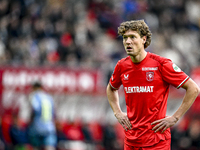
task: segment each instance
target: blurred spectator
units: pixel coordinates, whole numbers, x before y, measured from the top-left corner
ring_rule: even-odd
[[[3,149],[1,150],[5,149],[4,138],[3,139],[2,128],[2,119],[0,115],[0,149]]]
[[[16,113],[12,115],[12,121],[13,121],[10,128],[10,133],[9,131],[11,139],[13,148],[15,150],[24,149],[26,145],[27,143],[28,145],[28,139],[26,127],[21,123],[23,122],[20,122],[20,118],[18,117],[18,113]]]
[[[5,44],[1,41],[1,37],[0,40],[0,57],[1,61],[0,64],[3,63],[5,63],[6,57],[6,49]]]
[[[64,129],[64,131],[63,131],[68,139],[70,140],[79,141],[84,141],[84,136],[82,130],[82,128],[80,120],[75,119],[74,121],[69,122],[65,122]]]
[[[195,150],[196,148],[196,150],[200,149],[200,142],[199,144],[200,138],[200,120],[199,118],[195,118],[192,120],[191,121],[189,125],[189,127],[186,133],[186,138],[188,138],[188,142],[189,140],[191,145],[188,144],[190,148],[190,149]]]
[[[10,130],[10,129],[12,122],[12,117],[10,111],[11,110],[7,110],[7,112],[6,110],[2,116],[1,127],[2,132],[3,140],[5,144],[5,150],[10,150],[12,147],[12,143],[9,130]]]
[[[105,148],[105,150],[119,150],[123,147],[120,147],[118,141],[117,142],[117,137],[114,126],[115,125],[109,124],[104,127],[103,136],[103,144]]]
[[[30,121],[28,134],[30,142],[31,145],[35,148],[41,149],[43,148],[46,150],[54,150],[56,146],[56,131],[54,122],[55,116],[54,103],[52,98],[50,95],[43,91],[43,88],[41,84],[42,83],[36,82],[32,85],[33,92],[30,95],[30,100],[32,111],[31,119]]]
[[[183,117],[182,121],[181,119],[178,125],[174,126],[171,130],[171,148],[177,150],[181,149],[180,144],[180,140],[183,136],[184,138],[186,134],[186,130],[188,129],[188,125],[189,119],[187,117]]]
[[[189,122],[188,126],[184,126],[184,125],[187,121],[185,120],[181,121],[179,125],[174,129],[172,129],[172,149],[179,150],[196,150],[200,149],[200,142],[199,144],[200,136],[200,119],[195,117],[196,118],[190,118],[190,122]]]
[[[66,135],[64,134],[63,129],[64,131],[63,124],[62,122],[57,120],[56,123],[56,128],[57,142],[57,149],[60,150],[65,149],[63,148],[64,146],[63,142],[64,144],[68,139]]]
[[[94,140],[93,140],[91,132],[89,126],[89,124],[85,122],[86,123],[83,122],[82,126],[82,130],[84,137],[84,142],[91,144],[94,144]]]

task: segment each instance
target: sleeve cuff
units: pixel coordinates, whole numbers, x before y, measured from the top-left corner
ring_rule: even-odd
[[[182,81],[176,88],[179,89],[181,86],[182,88],[182,86],[189,78],[189,76],[187,76],[187,78]]]
[[[114,88],[116,87],[112,86],[113,85],[109,82],[110,85],[113,89],[118,90],[120,88]]]

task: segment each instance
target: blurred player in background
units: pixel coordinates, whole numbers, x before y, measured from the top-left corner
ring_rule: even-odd
[[[172,126],[183,116],[193,103],[200,91],[200,90],[196,83],[177,66],[172,61],[168,59],[146,51],[144,50],[151,44],[151,32],[144,20],[136,20],[134,21],[128,21],[121,23],[118,29],[118,34],[123,37],[123,44],[126,52],[129,56],[118,61],[116,65],[107,88],[107,97],[115,116],[123,127],[125,131],[124,149],[127,150],[156,150],[154,149],[170,150],[171,137],[170,128]],[[178,89],[182,87],[186,92],[181,105],[175,113],[171,116],[166,116],[168,94],[170,85],[174,86]],[[119,104],[119,100],[118,89],[122,84],[124,88],[127,109],[127,113],[123,112],[122,111]]]
[[[35,149],[41,149],[50,150],[54,150],[56,145],[56,133],[54,121],[54,110],[54,103],[52,97],[43,90],[41,83],[37,82],[35,82],[32,86],[33,91],[32,92],[30,95],[30,100],[32,111],[31,119],[28,132],[30,143],[34,148]]]

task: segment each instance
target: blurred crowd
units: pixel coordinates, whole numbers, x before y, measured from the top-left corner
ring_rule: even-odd
[[[122,126],[118,123],[106,123],[102,120],[101,122],[94,120],[88,122],[79,118],[72,120],[55,120],[57,140],[56,150],[123,150],[123,141],[124,137],[123,130]],[[20,119],[18,110],[8,113],[2,117],[0,117],[0,150],[34,150],[31,144],[30,145],[31,136],[29,136],[28,131],[30,130],[29,123],[24,121]],[[194,111],[196,112],[189,111],[179,122],[177,125],[171,128],[172,137],[171,147],[172,145],[172,150],[200,150],[200,122],[199,111]]]
[[[0,63],[3,65],[23,65],[27,66],[44,65],[64,65],[70,67],[102,68],[105,70],[113,69],[113,64],[120,58],[125,56],[121,39],[117,34],[117,28],[122,21],[134,19],[144,19],[149,26],[153,34],[153,39],[148,51],[156,53],[170,58],[182,68],[188,72],[190,68],[199,65],[200,31],[200,2],[197,0],[145,0],[143,1],[137,0],[52,0],[0,0]]]
[[[189,110],[183,118],[179,121],[178,125],[175,126],[171,128],[171,130],[172,136],[171,134],[172,142],[172,150],[196,150],[200,149],[200,115],[199,108],[197,111],[194,107],[196,107],[195,105],[191,110]],[[200,100],[198,96],[198,101]],[[198,105],[199,107],[199,102]]]
[[[78,119],[72,121],[67,121],[63,122],[59,121],[55,121],[57,134],[57,143],[56,150],[123,150],[123,141],[124,135],[120,132],[123,128],[118,124],[108,124],[104,125],[94,121],[95,122],[86,123]],[[18,116],[16,112],[12,114],[4,116],[1,120],[1,124],[0,143],[0,150],[35,150],[33,146],[30,144],[31,136],[28,134],[30,129],[29,125],[21,120]]]
[[[172,59],[182,70],[189,74],[191,69],[200,65],[200,0],[111,0],[0,0],[0,65],[25,66],[29,67],[34,66],[51,66],[55,67],[60,65],[73,68],[85,68],[92,69],[97,68],[102,70],[109,77],[117,61],[121,58],[126,56],[122,43],[122,39],[117,34],[117,28],[122,21],[134,19],[144,19],[152,32],[152,43],[146,50]],[[99,124],[100,131],[94,133],[102,135],[93,135],[89,132],[88,127],[92,127],[98,130],[98,128],[93,126],[83,124],[79,122],[77,126],[74,123],[64,124],[57,123],[58,137],[70,141],[83,141],[92,145],[95,144],[98,150],[104,149],[107,150],[122,149],[122,143],[120,143],[118,130],[112,131],[116,128]],[[185,125],[188,121],[184,118],[182,123],[186,126],[177,126],[172,129],[172,150],[194,150],[200,148],[199,140],[200,138],[200,121],[199,117],[195,117],[194,119]],[[25,136],[25,132],[17,131],[15,119],[11,119],[13,129],[9,128],[3,130],[8,137],[13,147],[11,133],[17,133],[24,134],[19,136]],[[5,140],[0,132],[0,146],[5,145],[1,142]],[[69,132],[78,137],[70,137]],[[67,143],[63,145],[61,141],[61,147],[66,147]],[[114,139],[114,143],[106,141],[110,141]],[[108,147],[112,144],[112,148]]]

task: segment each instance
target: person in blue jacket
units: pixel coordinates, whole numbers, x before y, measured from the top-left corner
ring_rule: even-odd
[[[33,90],[29,97],[30,101],[29,100],[31,107],[32,111],[29,125],[29,129],[28,133],[30,142],[30,144],[36,149],[55,150],[57,141],[55,123],[55,114],[54,103],[53,99],[49,94],[44,91],[41,83],[39,82],[35,82],[32,86],[32,90]]]

